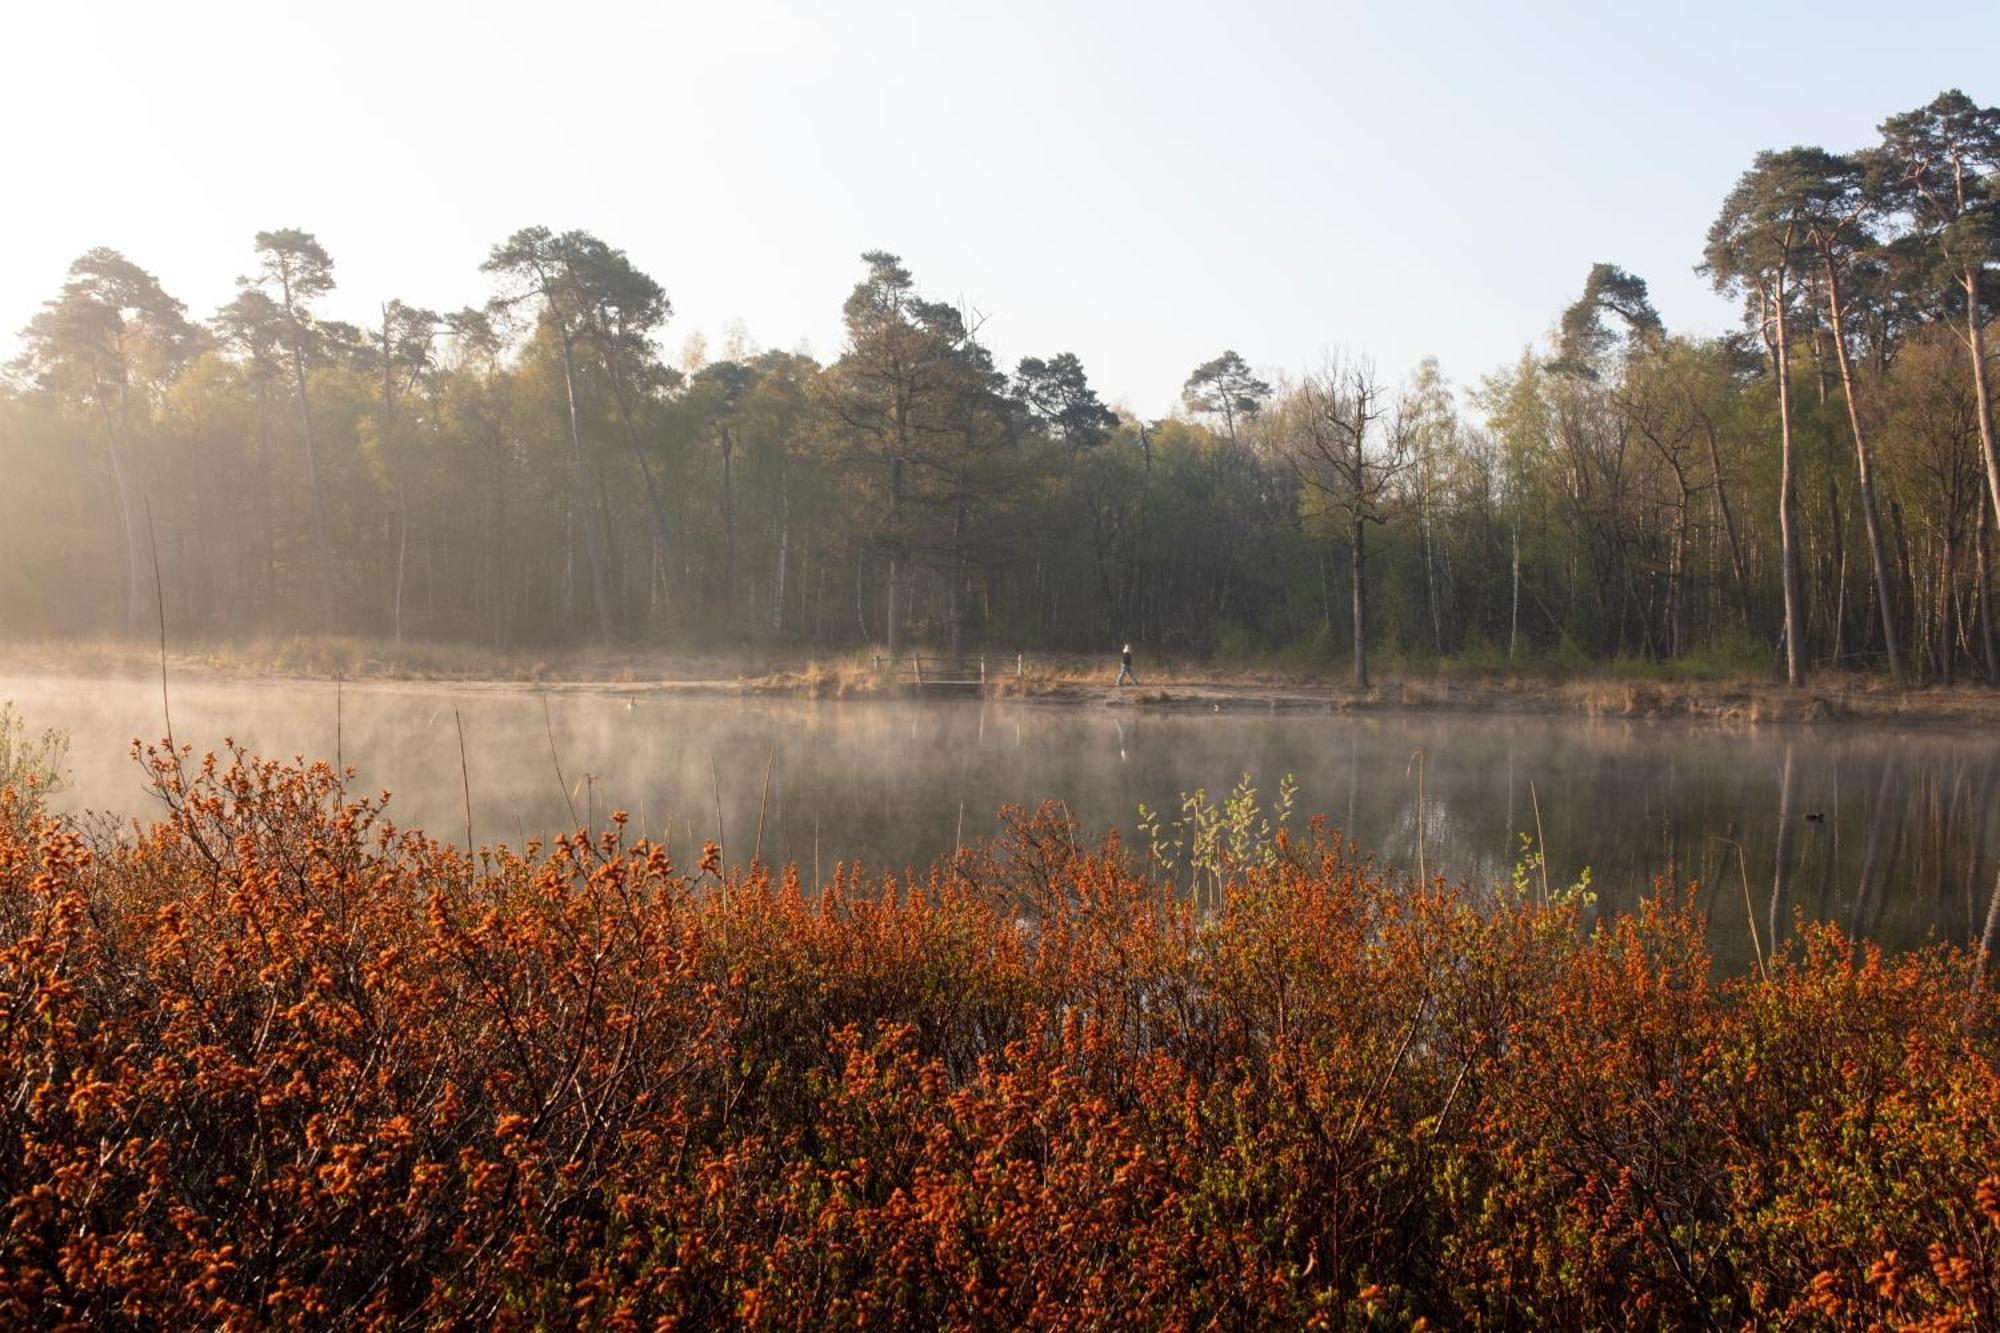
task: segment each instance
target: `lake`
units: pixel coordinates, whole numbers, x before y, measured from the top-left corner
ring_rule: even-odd
[[[532,687],[234,680],[193,676],[172,683],[176,737],[203,750],[232,738],[263,755],[344,758],[362,790],[389,789],[394,819],[462,840],[465,818],[458,738],[462,722],[475,839],[517,844],[586,821],[600,830],[615,807],[683,859],[697,840],[721,835],[731,860],[748,859],[764,807],[763,854],[827,874],[843,858],[878,869],[918,866],[996,828],[1000,806],[1059,799],[1087,826],[1134,835],[1139,803],[1177,811],[1179,793],[1201,787],[1219,797],[1247,770],[1266,794],[1294,775],[1301,814],[1322,813],[1386,861],[1413,868],[1421,829],[1424,865],[1453,879],[1485,884],[1508,877],[1539,814],[1553,882],[1568,883],[1588,867],[1603,907],[1631,907],[1660,874],[1708,883],[1714,943],[1724,961],[1748,962],[1750,912],[1767,946],[1802,911],[1893,947],[1981,937],[1993,902],[2000,742],[1978,731],[1847,726],[1789,727],[1450,713],[1181,713],[975,701],[845,702],[695,696],[634,688],[536,690]],[[128,743],[162,734],[157,682],[14,675],[0,684],[32,728],[65,727],[72,735],[65,809],[146,818],[156,812]]]

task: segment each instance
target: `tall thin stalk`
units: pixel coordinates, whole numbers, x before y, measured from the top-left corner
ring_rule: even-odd
[[[469,787],[469,768],[467,760],[463,725],[460,710],[454,707],[454,716],[460,760],[466,835],[466,853],[469,864],[474,854],[475,844],[473,834],[472,809]]]

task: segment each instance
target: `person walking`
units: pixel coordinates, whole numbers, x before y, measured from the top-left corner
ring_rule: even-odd
[[[1121,667],[1114,687],[1121,687],[1128,682],[1135,686],[1140,684],[1133,670],[1133,654],[1131,645],[1127,642],[1123,647],[1121,657]]]

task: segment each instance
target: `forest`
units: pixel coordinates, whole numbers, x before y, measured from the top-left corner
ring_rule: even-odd
[[[238,295],[202,318],[131,257],[92,248],[24,329],[0,397],[0,633],[15,639],[147,636],[162,613],[187,641],[326,635],[519,651],[706,645],[777,656],[857,648],[1103,652],[1128,639],[1154,655],[1348,669],[1366,686],[1369,663],[1578,666],[1626,662],[1760,674],[1863,669],[1926,682],[2000,678],[1990,602],[1992,531],[2000,481],[1984,336],[2000,239],[2000,111],[1950,92],[1881,123],[1879,140],[1844,153],[1803,146],[1755,155],[1689,261],[1744,307],[1742,329],[1711,337],[1666,328],[1639,273],[1580,261],[1576,290],[1549,293],[1551,324],[1512,364],[1457,382],[1433,361],[1392,372],[1356,348],[1282,372],[1229,349],[1189,372],[1181,411],[1156,421],[1113,410],[1067,351],[997,363],[974,309],[945,301],[886,250],[861,255],[838,355],[827,363],[731,337],[713,357],[697,338],[669,353],[669,291],[607,239],[535,225],[497,241],[481,265],[492,295],[485,306],[440,313],[392,297],[369,328],[321,317],[337,261],[306,229],[271,229],[246,243]]]

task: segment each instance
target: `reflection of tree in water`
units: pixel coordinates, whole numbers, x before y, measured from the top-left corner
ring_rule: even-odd
[[[1875,891],[1878,880],[1885,880],[1892,874],[1901,850],[1901,822],[1892,819],[1894,782],[1898,765],[1893,759],[1882,768],[1868,819],[1868,831],[1856,894],[1847,915],[1846,926],[1850,934],[1859,935],[1879,914],[1870,910],[1877,897]]]
[[[1779,914],[1788,897],[1787,890],[1792,868],[1795,821],[1794,797],[1795,789],[1794,746],[1789,741],[1784,744],[1782,758],[1779,765],[1779,787],[1778,810],[1775,827],[1774,874],[1768,921],[1768,937],[1774,945],[1781,939],[1784,919]]]

